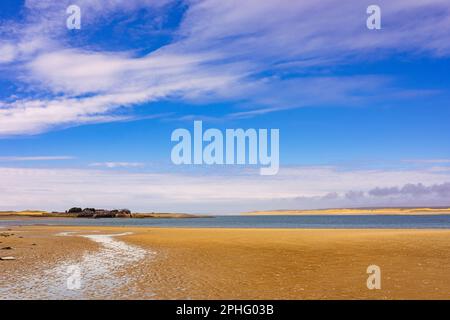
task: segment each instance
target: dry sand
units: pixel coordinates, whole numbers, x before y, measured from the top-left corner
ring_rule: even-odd
[[[0,247],[12,246],[13,250],[0,250],[0,256],[15,256],[17,260],[0,262],[0,298],[8,298],[8,291],[1,289],[12,283],[26,282],[29,277],[42,277],[42,271],[68,260],[79,260],[88,250],[91,254],[101,249],[99,244],[80,236],[55,237],[59,232],[76,231],[80,234],[108,234],[133,232],[116,238],[135,248],[144,249],[151,254],[134,263],[115,266],[114,275],[129,281],[120,284],[117,290],[82,295],[77,298],[113,298],[117,299],[138,298],[169,299],[426,299],[450,299],[450,230],[316,230],[294,229],[218,229],[99,227],[35,227],[15,227],[9,231],[0,228],[0,232],[14,233],[14,237],[0,237]],[[367,267],[373,263],[381,267],[382,290],[370,290],[366,288]],[[84,287],[96,287],[95,278],[89,279]],[[28,292],[30,298],[35,290],[31,287]]]
[[[28,217],[26,216],[33,217],[38,217],[42,216],[47,213],[46,211],[30,210],[26,210],[24,211],[0,211],[0,218],[8,217],[13,216]]]

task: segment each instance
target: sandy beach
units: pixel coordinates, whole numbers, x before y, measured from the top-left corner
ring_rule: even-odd
[[[58,299],[248,299],[450,299],[450,276],[446,271],[450,266],[450,230],[363,230],[253,229],[86,227],[33,226],[0,228],[0,248],[12,247],[0,250],[0,256],[15,256],[13,261],[0,261],[0,299],[17,298]],[[77,290],[66,290],[66,267],[71,265],[81,265],[81,288]],[[381,269],[381,290],[369,290],[366,285],[368,265],[377,264]]]
[[[300,215],[298,216],[307,215],[323,216],[330,215],[350,216],[357,215],[403,215],[401,216],[410,215],[446,215],[450,214],[450,208],[444,207],[411,207],[387,208],[380,207],[378,208],[345,208],[323,209],[301,210],[279,210],[259,211],[255,211],[242,213],[242,215],[256,216],[273,215]]]

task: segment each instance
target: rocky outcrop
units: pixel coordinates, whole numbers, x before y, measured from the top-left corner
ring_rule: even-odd
[[[123,209],[119,210],[116,209],[112,210],[99,209],[91,208],[86,208],[81,210],[81,208],[72,208],[68,210],[68,213],[75,213],[76,217],[87,218],[113,218],[117,217],[122,218],[131,218],[132,216],[131,211],[127,209]]]

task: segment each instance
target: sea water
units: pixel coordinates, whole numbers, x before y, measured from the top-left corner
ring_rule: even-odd
[[[137,218],[133,219],[123,218],[103,218],[99,219],[83,218],[56,218],[16,219],[0,220],[0,226],[33,225],[52,225],[75,226],[101,226],[166,227],[221,228],[315,228],[319,229],[323,228],[338,229],[352,228],[407,229],[424,229],[428,228],[439,229],[446,229],[450,228],[450,215],[360,215],[344,216],[334,215],[320,216],[316,215],[294,216],[290,215],[246,216],[230,215],[228,216],[215,216],[204,218]]]

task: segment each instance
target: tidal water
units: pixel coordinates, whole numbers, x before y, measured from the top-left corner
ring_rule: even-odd
[[[168,227],[219,228],[325,228],[333,229],[356,228],[371,228],[390,229],[394,228],[407,229],[424,229],[428,228],[439,229],[450,229],[450,215],[364,215],[342,216],[335,215],[323,216],[312,215],[304,216],[231,216],[216,216],[205,218],[147,218],[137,219],[115,218],[90,219],[88,218],[44,218],[20,220],[0,220],[0,227],[14,226],[19,225],[52,225],[75,226],[101,226]]]

